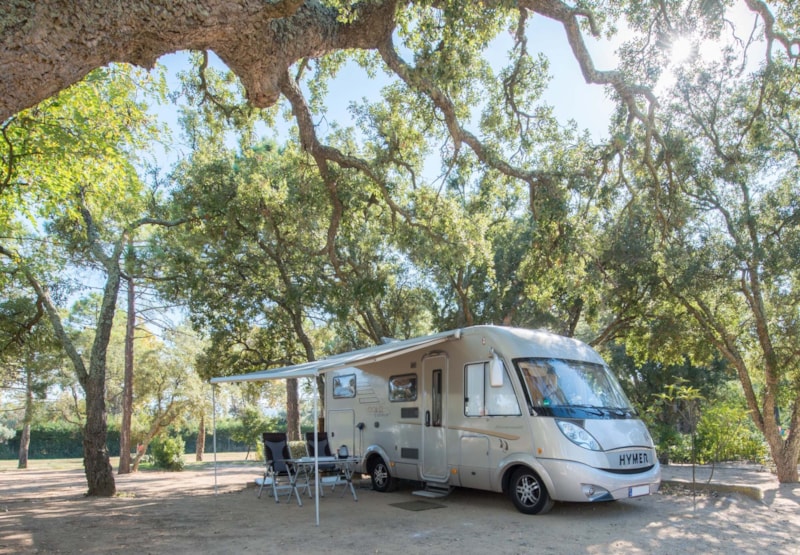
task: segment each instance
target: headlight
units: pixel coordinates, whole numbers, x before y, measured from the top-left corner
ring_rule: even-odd
[[[556,420],[557,424],[564,435],[574,443],[579,446],[590,450],[597,451],[601,450],[599,443],[583,428],[571,422],[559,420]]]

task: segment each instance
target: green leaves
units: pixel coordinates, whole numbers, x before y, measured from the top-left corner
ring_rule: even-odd
[[[134,100],[138,88],[147,82],[141,73],[137,74],[122,65],[108,69],[97,70],[85,80],[38,106],[20,114],[6,124],[5,133],[7,140],[3,157],[9,161],[8,171],[17,202],[13,207],[30,218],[59,214],[63,217],[74,219],[78,213],[74,198],[79,188],[90,189],[96,192],[91,201],[97,208],[121,212],[135,208],[119,201],[136,195],[140,186],[133,164],[133,152],[146,147],[145,135],[152,139],[156,130],[155,123],[145,111],[145,105]],[[5,205],[3,212],[7,218],[12,206]]]

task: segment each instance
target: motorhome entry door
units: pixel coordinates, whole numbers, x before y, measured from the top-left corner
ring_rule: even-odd
[[[447,467],[447,457],[445,426],[447,395],[447,359],[445,355],[434,355],[423,359],[422,386],[423,423],[422,428],[422,461],[421,474],[423,479],[442,482],[448,480]]]

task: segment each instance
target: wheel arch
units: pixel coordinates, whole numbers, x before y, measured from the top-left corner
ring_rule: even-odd
[[[387,469],[391,476],[395,477],[395,469],[391,459],[382,447],[375,445],[368,447],[365,452],[363,466],[363,468],[366,474],[371,474],[374,467],[381,458],[386,464]]]
[[[554,500],[558,500],[555,496],[555,489],[554,484],[549,475],[541,464],[538,464],[536,460],[531,461],[523,460],[513,460],[508,462],[501,472],[501,477],[500,482],[502,493],[507,494],[512,477],[516,470],[522,467],[526,468],[532,471],[540,478],[547,490],[550,497]]]

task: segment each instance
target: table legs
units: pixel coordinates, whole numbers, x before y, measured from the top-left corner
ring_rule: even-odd
[[[289,471],[291,490],[287,497],[287,503],[291,496],[292,492],[295,495],[299,506],[303,506],[302,500],[298,488],[298,481],[300,478],[301,473],[305,480],[304,484],[300,484],[302,488],[304,486],[308,493],[311,499],[311,491],[309,481],[308,472],[302,465],[296,465],[298,466],[286,464]]]
[[[354,501],[358,501],[358,499],[352,479],[353,472],[350,463],[342,463],[341,468],[342,473],[344,476],[346,483],[350,490],[354,499]],[[343,496],[347,489],[345,488],[340,496]]]

